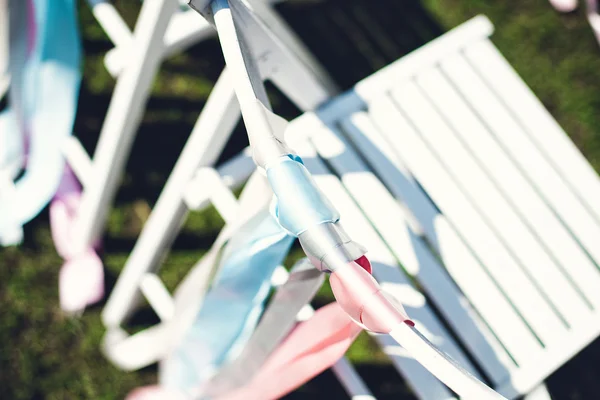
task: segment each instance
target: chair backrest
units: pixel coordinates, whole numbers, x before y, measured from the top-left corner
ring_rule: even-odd
[[[436,334],[450,344],[454,335],[477,369],[483,372],[494,388],[509,398],[528,393],[600,333],[600,322],[596,311],[600,297],[600,271],[594,239],[600,234],[597,202],[600,179],[570,140],[489,40],[493,25],[484,17],[477,17],[358,83],[354,89],[325,106],[316,116],[306,115],[292,124],[304,124],[303,119],[313,119],[322,128],[300,129],[312,133],[310,141],[340,180],[392,254],[410,277],[414,278],[450,328],[452,335]],[[398,269],[379,267],[379,274],[401,274]],[[380,281],[395,280],[381,275]],[[413,380],[423,391],[428,388]],[[357,240],[364,240],[358,231]]]

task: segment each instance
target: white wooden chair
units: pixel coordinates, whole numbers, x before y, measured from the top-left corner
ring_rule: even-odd
[[[103,320],[108,330],[105,345],[105,354],[118,365],[129,369],[136,364],[128,359],[124,344],[128,336],[120,327],[137,304],[137,291],[141,291],[163,322],[168,325],[177,313],[177,305],[182,298],[173,299],[154,272],[159,266],[157,262],[179,227],[186,212],[186,207],[197,208],[204,206],[210,199],[226,220],[231,218],[231,209],[235,209],[235,198],[226,186],[240,184],[254,169],[253,163],[246,158],[240,157],[233,163],[220,169],[219,175],[204,166],[214,163],[235,123],[238,111],[232,104],[236,103],[230,81],[225,71],[211,95],[201,118],[201,129],[193,133],[148,222],[111,295],[103,312]],[[312,108],[328,99],[331,94],[301,62],[292,56],[289,60],[277,59],[280,68],[272,68],[265,78],[272,80],[302,108]],[[347,361],[342,359],[334,367],[334,371],[350,395],[358,399],[372,398],[369,391]],[[446,337],[446,331],[436,320],[431,310],[427,308],[416,313],[424,320],[430,321],[427,328]],[[415,294],[417,303],[423,300],[421,295],[412,290],[405,277],[394,275],[393,284],[388,284],[392,289]],[[444,345],[463,364],[468,364],[453,343]],[[259,39],[265,47],[283,45],[267,36]],[[393,350],[394,339],[387,336],[378,336],[381,343]],[[403,364],[402,356],[390,350],[398,363]],[[430,376],[433,387],[438,389],[444,387]],[[132,360],[136,357],[134,344],[131,348]],[[409,373],[414,362],[409,361],[406,368]],[[196,273],[192,272],[187,280],[187,286]],[[390,255],[384,255],[390,263],[394,262]],[[194,181],[190,182],[191,177],[198,170]],[[474,369],[468,368],[471,373],[478,375]],[[368,229],[364,222],[360,229]],[[140,339],[148,340],[147,336]]]
[[[300,154],[320,187],[344,215],[352,215],[343,222],[349,234],[368,248],[377,280],[406,305],[408,313],[431,341],[508,398],[550,399],[543,380],[598,336],[600,327],[597,311],[600,300],[600,278],[598,248],[594,244],[600,230],[600,209],[595,199],[600,198],[600,182],[597,175],[552,117],[489,40],[493,25],[480,15],[362,81],[349,92],[338,97],[314,113],[307,113],[292,122],[285,139]],[[375,336],[420,399],[446,399],[455,396],[386,336]],[[242,155],[219,170],[225,185],[233,185],[248,161],[248,155]]]
[[[103,231],[106,215],[113,199],[143,113],[153,79],[162,61],[171,54],[184,49],[214,34],[214,29],[197,17],[193,10],[182,11],[178,0],[144,1],[133,34],[129,29],[113,6],[106,0],[89,0],[93,13],[115,46],[106,56],[105,63],[108,70],[117,80],[113,94],[93,157],[89,157],[77,139],[73,137],[65,144],[65,156],[84,187],[82,201],[77,218],[78,246],[83,249],[95,242]],[[333,86],[319,65],[288,28],[284,21],[276,15],[269,4],[262,0],[251,0],[252,7],[278,35],[303,61],[307,68],[320,78],[323,86],[329,90],[333,90]],[[222,112],[236,114],[237,105],[228,101],[221,90]],[[233,117],[228,119],[233,127],[238,119]],[[198,130],[201,123],[198,119],[194,131]],[[227,137],[223,136],[221,145],[225,144]]]
[[[417,280],[494,388],[507,397],[549,398],[542,381],[599,335],[600,324],[597,312],[600,295],[600,279],[597,238],[600,233],[600,213],[596,199],[600,198],[600,182],[597,175],[566,135],[489,40],[493,25],[484,17],[477,17],[357,84],[353,90],[319,112],[323,129],[310,140],[338,176],[404,269]],[[411,380],[415,391],[426,390],[431,386]],[[351,188],[371,181],[369,191]],[[421,398],[439,398],[423,392]]]

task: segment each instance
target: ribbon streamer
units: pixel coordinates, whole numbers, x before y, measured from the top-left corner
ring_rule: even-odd
[[[65,139],[71,134],[75,116],[80,79],[81,48],[77,20],[75,0],[27,0],[29,23],[25,25],[11,25],[11,33],[28,26],[28,38],[34,46],[26,57],[22,56],[22,45],[18,45],[11,49],[11,83],[9,101],[10,109],[16,119],[19,133],[8,133],[10,141],[18,141],[25,137],[27,158],[23,175],[16,181],[14,189],[0,200],[0,237],[6,237],[37,215],[53,197],[60,183],[65,163],[61,149]],[[17,21],[21,19],[23,2],[11,2],[11,16],[13,8],[19,12]]]
[[[13,84],[10,89],[9,108],[1,118],[0,141],[3,145],[0,160],[3,174],[0,185],[0,241],[4,244],[16,244],[22,240],[22,226],[37,215],[51,199],[50,215],[52,234],[58,253],[66,260],[60,271],[59,280],[60,305],[63,310],[74,313],[101,299],[104,293],[102,264],[93,247],[75,250],[73,226],[82,189],[65,161],[61,147],[71,133],[75,117],[81,74],[81,41],[79,35],[75,0],[29,0],[10,2],[11,12],[10,70]],[[16,182],[12,182],[23,167],[25,172]]]
[[[9,15],[8,0],[0,0],[0,99],[2,99],[8,88],[9,80],[9,74],[8,70],[9,60]]]
[[[362,329],[352,321],[338,304],[334,302],[317,310],[310,319],[299,324],[279,346],[250,382],[245,386],[215,398],[219,400],[265,400],[279,398],[289,393],[330,367],[343,356]],[[196,398],[183,392],[155,385],[135,389],[127,396],[126,400],[141,400],[164,399],[191,400]]]
[[[250,178],[240,197],[237,218],[227,219],[227,223],[221,231],[210,249],[192,269],[178,286],[173,297],[173,315],[164,319],[162,323],[130,336],[119,327],[109,327],[104,343],[104,351],[107,357],[116,365],[125,370],[135,370],[168,358],[186,338],[202,310],[210,282],[221,264],[225,247],[228,243],[235,242],[236,233],[255,216],[257,212],[266,209],[270,198],[265,180],[261,175],[255,172]]]
[[[9,94],[9,99],[11,103],[0,115],[0,216],[2,212],[1,205],[13,196],[16,189],[13,181],[21,171],[24,163],[25,132],[20,128],[17,119],[17,114],[20,109],[21,90],[12,89]],[[12,75],[13,87],[17,88],[22,87],[23,70],[31,47],[27,39],[35,34],[35,22],[28,17],[29,1],[12,2],[6,3],[7,0],[1,0],[5,2],[3,11],[7,24],[0,28],[6,36],[4,42],[8,41],[5,51],[6,60],[1,74],[4,84],[8,84],[8,77]],[[0,245],[11,245],[19,243],[22,239],[23,235],[21,226],[15,225],[0,230]],[[6,90],[5,86],[2,91]]]
[[[66,166],[56,194],[53,199],[50,206],[50,218],[52,238],[58,253],[65,261],[60,271],[59,278],[59,298],[61,308],[65,311],[73,313],[79,312],[89,305],[101,300],[104,295],[104,270],[102,262],[96,252],[95,248],[91,247],[82,252],[73,245],[77,242],[73,239],[76,214],[81,200],[81,187],[70,168]]]
[[[254,329],[263,310],[263,304],[270,291],[270,279],[276,267],[282,263],[289,250],[294,238],[286,234],[266,209],[246,223],[226,247],[222,257],[222,265],[206,297],[202,308],[185,339],[169,357],[161,363],[160,383],[167,388],[189,390],[196,388],[218,370],[222,364],[239,355]]]
[[[317,310],[312,318],[300,324],[278,348],[265,364],[261,370],[248,386],[217,398],[219,400],[256,400],[277,399],[289,393],[330,367],[342,357],[359,334],[361,330],[347,315],[338,304],[334,302]]]
[[[293,267],[287,281],[276,292],[253,334],[241,354],[232,362],[224,366],[202,389],[202,396],[212,398],[248,384],[280,343],[290,332],[296,324],[298,313],[307,306],[323,283],[324,275],[315,269],[307,259],[303,259]]]

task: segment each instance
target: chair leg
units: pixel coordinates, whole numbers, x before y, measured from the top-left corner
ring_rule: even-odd
[[[541,384],[531,391],[531,392],[524,396],[523,400],[552,400],[550,395],[545,384],[541,382]]]

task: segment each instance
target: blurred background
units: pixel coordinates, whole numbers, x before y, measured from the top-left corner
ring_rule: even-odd
[[[595,168],[600,171],[600,50],[582,11],[560,15],[544,0],[289,0],[275,6],[343,89],[477,14],[486,14],[497,28],[492,40],[551,112]],[[25,227],[24,245],[0,249],[0,399],[120,399],[135,387],[156,382],[156,368],[129,373],[120,372],[105,359],[99,350],[104,331],[99,317],[102,303],[91,308],[79,319],[66,318],[59,309],[57,287],[59,267],[62,263],[52,244],[46,211]],[[217,40],[211,39],[198,44],[186,53],[169,58],[163,65],[157,78],[114,205],[110,214],[105,235],[103,256],[108,270],[107,293],[111,288],[158,196],[224,63]],[[84,3],[80,2],[80,22],[84,40],[85,64],[75,131],[89,153],[93,152],[115,83],[103,66],[103,56],[112,46]],[[173,288],[211,244],[223,223],[216,211],[191,214],[168,255],[160,274],[169,288]],[[552,375],[547,383],[553,398],[573,400],[600,398],[600,339]],[[367,335],[362,334],[348,354],[379,399],[415,399]],[[330,372],[326,372],[287,398],[343,399],[343,390]],[[289,119],[299,115],[298,110],[274,89],[270,88],[275,111]],[[114,4],[133,29],[140,5],[139,1],[115,0]],[[223,157],[228,157],[247,145],[243,128],[239,125]],[[143,308],[130,323],[134,331],[156,322],[156,316]],[[333,298],[324,287],[314,303],[321,306]]]

